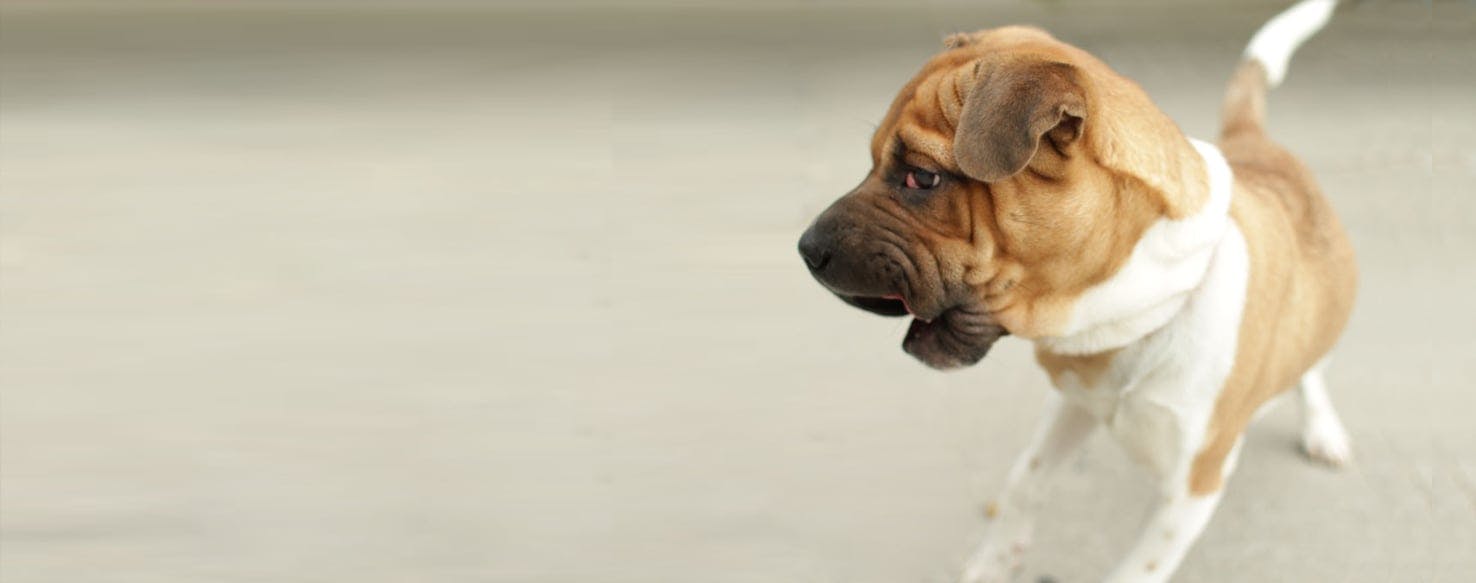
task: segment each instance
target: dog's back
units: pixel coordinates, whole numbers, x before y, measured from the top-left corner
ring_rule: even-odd
[[[1299,159],[1269,137],[1264,126],[1266,92],[1284,78],[1288,60],[1298,45],[1324,25],[1335,4],[1330,0],[1309,0],[1273,19],[1252,39],[1244,60],[1233,76],[1226,95],[1219,146],[1234,172],[1235,190],[1230,213],[1246,238],[1251,267],[1235,367],[1216,405],[1210,440],[1195,466],[1217,468],[1255,412],[1274,396],[1292,387],[1324,358],[1344,328],[1352,308],[1356,285],[1356,268],[1352,246],[1333,209],[1319,189],[1312,174]],[[1205,471],[1203,483],[1194,484],[1196,491],[1218,488],[1217,472]]]

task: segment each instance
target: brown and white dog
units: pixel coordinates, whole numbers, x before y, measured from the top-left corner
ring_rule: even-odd
[[[1264,403],[1295,385],[1304,403],[1304,447],[1312,458],[1340,465],[1350,456],[1347,436],[1328,400],[1320,371],[1352,308],[1357,268],[1347,236],[1304,165],[1265,135],[1264,94],[1281,81],[1292,51],[1327,22],[1335,0],[1305,0],[1272,19],[1255,35],[1230,83],[1218,145],[1187,138],[1138,86],[1089,54],[1032,27],[1007,27],[954,36],[898,94],[870,143],[873,168],[861,184],[822,213],[800,239],[799,250],[815,278],[849,304],[884,315],[913,315],[903,349],[934,368],[973,365],[1005,334],[1029,339],[1056,389],[1037,435],[1012,468],[1004,492],[988,506],[991,521],[984,540],[966,563],[961,579],[971,583],[1008,580],[1019,568],[1046,476],[1099,425],[1160,479],[1162,497],[1134,547],[1107,579],[1111,581],[1167,581],[1210,518],[1231,470],[1246,426]]]

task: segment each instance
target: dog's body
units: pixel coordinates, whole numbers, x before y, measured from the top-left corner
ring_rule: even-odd
[[[916,316],[903,348],[938,369],[973,364],[1004,333],[1033,340],[1038,359],[1057,389],[1038,434],[1012,470],[1004,494],[989,504],[990,528],[962,574],[967,582],[1007,581],[1028,546],[1038,496],[1051,470],[1099,424],[1160,479],[1162,497],[1137,543],[1109,581],[1166,581],[1214,512],[1246,426],[1265,402],[1294,385],[1301,389],[1305,412],[1304,445],[1311,456],[1340,465],[1349,455],[1346,435],[1327,399],[1319,369],[1350,313],[1357,272],[1348,238],[1306,168],[1263,133],[1264,93],[1281,80],[1294,48],[1327,22],[1333,0],[1305,0],[1262,27],[1230,85],[1218,147],[1184,137],[1138,88],[1086,53],[1031,28],[1009,27],[954,37],[898,95],[872,142],[874,169],[864,183],[821,215],[801,240],[801,251],[816,278],[847,302],[877,313]]]

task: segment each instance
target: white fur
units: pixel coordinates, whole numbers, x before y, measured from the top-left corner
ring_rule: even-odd
[[[1245,59],[1258,61],[1264,66],[1270,87],[1276,87],[1283,81],[1291,57],[1297,48],[1327,23],[1336,5],[1336,0],[1303,0],[1274,17],[1262,26],[1253,37],[1245,51]]]
[[[1066,327],[1058,336],[1035,339],[1039,347],[1059,354],[1091,354],[1117,349],[1106,370],[1088,386],[1070,370],[1054,379],[1061,396],[1054,398],[1038,436],[1016,462],[987,534],[968,562],[961,580],[969,583],[1007,581],[1020,564],[1033,527],[1035,509],[1048,473],[1100,423],[1137,460],[1152,470],[1159,483],[1160,499],[1139,538],[1107,580],[1118,583],[1167,581],[1211,517],[1220,499],[1220,490],[1199,497],[1190,493],[1192,463],[1202,448],[1218,397],[1234,365],[1249,279],[1250,259],[1244,235],[1227,214],[1234,185],[1232,171],[1215,145],[1190,140],[1207,165],[1210,200],[1196,215],[1179,220],[1159,220],[1142,235],[1125,265],[1108,280],[1086,291],[1074,304]],[[1269,21],[1252,39],[1245,58],[1262,62],[1272,87],[1282,82],[1292,51],[1325,24],[1335,4],[1334,0],[1305,0]],[[1337,464],[1348,458],[1347,435],[1328,402],[1319,369],[1314,368],[1300,383],[1305,413],[1304,444],[1311,456]],[[1222,480],[1232,472],[1241,446],[1238,440],[1220,468]]]
[[[1305,453],[1313,459],[1337,467],[1345,466],[1352,458],[1350,439],[1328,397],[1322,371],[1326,363],[1320,363],[1303,375],[1298,387],[1301,398],[1303,427],[1302,434],[1302,445]]]
[[[1223,490],[1204,496],[1192,496],[1182,491],[1165,493],[1153,512],[1137,542],[1106,580],[1110,583],[1157,583],[1169,580],[1186,553],[1211,518],[1222,496]],[[1227,458],[1221,473],[1227,475],[1232,471],[1242,443],[1238,440]]]
[[[1074,304],[1066,327],[1059,335],[1037,340],[1045,347],[1059,354],[1090,354],[1121,347],[1162,326],[1181,309],[1190,291],[1201,282],[1214,249],[1229,223],[1228,211],[1231,194],[1231,170],[1217,147],[1191,138],[1192,143],[1205,161],[1211,189],[1209,199],[1198,214],[1179,220],[1162,219],[1149,227],[1136,244],[1126,264],[1108,280],[1086,291]]]
[[[1090,388],[1069,371],[1058,376],[1059,403],[1053,401],[1039,435],[1017,461],[1004,493],[997,501],[998,516],[966,567],[962,581],[977,583],[1006,580],[1028,543],[1036,500],[1050,470],[1100,422],[1133,457],[1148,467],[1159,480],[1161,500],[1137,544],[1113,574],[1112,581],[1165,581],[1212,515],[1220,495],[1192,496],[1189,492],[1190,469],[1203,441],[1218,396],[1234,364],[1250,269],[1248,249],[1242,233],[1227,217],[1233,175],[1214,145],[1193,141],[1210,170],[1211,201],[1196,215],[1179,221],[1162,221],[1150,228],[1121,272],[1088,293],[1094,303],[1081,313],[1100,315],[1107,320],[1082,324],[1091,341],[1072,341],[1074,337],[1036,340],[1051,351],[1064,344],[1084,349],[1099,345],[1121,349]],[[1228,474],[1235,458],[1233,451],[1221,473]],[[1147,295],[1151,301],[1137,302],[1133,294]],[[1163,316],[1164,304],[1174,308]]]
[[[1080,407],[1064,401],[1059,393],[1048,393],[1048,401],[1039,427],[1032,441],[1017,458],[1009,475],[1004,491],[990,503],[986,512],[991,522],[983,540],[966,563],[962,579],[969,582],[1006,581],[1021,567],[1024,554],[1031,542],[1035,516],[1047,479],[1060,464],[1098,426],[1092,415]]]
[[[1130,382],[1116,386],[1098,386],[1094,390],[1116,391],[1121,396],[1107,425],[1115,438],[1157,475],[1162,498],[1135,546],[1121,562],[1108,581],[1166,581],[1208,521],[1219,501],[1219,492],[1204,496],[1191,496],[1189,485],[1193,460],[1205,444],[1204,439],[1218,397],[1234,364],[1249,277],[1249,255],[1245,239],[1237,226],[1231,225],[1216,248],[1213,260],[1201,285],[1192,293],[1182,312],[1164,328],[1125,349],[1111,368],[1121,367]],[[1228,477],[1238,453],[1238,444],[1221,469],[1222,476]]]

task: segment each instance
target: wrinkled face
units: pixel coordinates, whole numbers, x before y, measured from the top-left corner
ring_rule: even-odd
[[[1072,298],[1119,266],[1153,214],[1147,197],[1122,196],[1112,174],[1099,166],[1088,142],[1090,97],[1068,47],[1033,29],[1006,28],[950,39],[951,48],[932,59],[896,98],[871,142],[872,169],[857,187],[820,214],[799,241],[800,252],[814,277],[843,301],[876,314],[913,317],[903,348],[933,368],[951,368],[977,363],[999,337],[1011,333],[1031,338],[1051,335],[1065,326]]]

